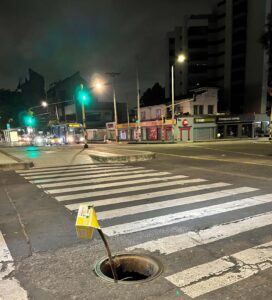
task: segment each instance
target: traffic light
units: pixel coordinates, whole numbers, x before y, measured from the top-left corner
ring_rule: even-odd
[[[87,105],[90,101],[91,96],[89,90],[85,89],[82,84],[81,86],[80,84],[80,86],[77,91],[77,100],[83,105]]]
[[[33,127],[35,127],[36,123],[36,120],[33,116],[27,115],[24,117],[24,122],[26,126]]]

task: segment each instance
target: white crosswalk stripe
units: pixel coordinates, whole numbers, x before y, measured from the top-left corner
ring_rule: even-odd
[[[207,181],[204,179],[183,179],[181,180],[171,181],[167,182],[152,184],[140,186],[113,189],[109,190],[105,190],[94,192],[81,193],[77,194],[60,196],[54,197],[59,201],[66,201],[78,199],[84,199],[84,198],[100,196],[117,194],[129,192],[134,192],[142,190],[154,189],[157,188],[173,186],[186,184],[189,183],[197,183]],[[98,186],[97,184],[96,187]]]
[[[92,175],[80,175],[64,177],[59,176],[58,178],[42,179],[31,180],[30,182],[34,184],[47,183],[54,182],[65,182],[71,180],[91,179],[94,178],[106,178],[110,177],[113,178],[114,176],[134,174],[144,174],[152,172],[154,172],[154,170],[145,170],[144,171],[142,167],[136,167],[132,170],[131,168],[127,169],[126,168],[122,169],[122,171],[117,170],[113,170],[109,173],[96,174]]]
[[[270,211],[261,210],[257,215],[241,215],[240,219],[218,224],[213,224],[209,227],[200,228],[196,231],[189,229],[185,232],[178,234],[161,235],[159,230],[155,240],[148,231],[165,227],[183,226],[184,222],[193,220],[199,223],[211,216],[230,216],[232,212],[242,213],[254,207],[262,207],[272,204],[272,193],[262,193],[259,189],[251,187],[238,187],[226,182],[211,182],[203,178],[191,178],[187,176],[137,167],[120,164],[111,165],[102,164],[83,166],[66,166],[25,171],[18,173],[53,197],[71,211],[76,211],[82,203],[89,203],[97,207],[97,214],[104,232],[108,237],[136,233],[140,233],[146,237],[144,242],[128,246],[125,251],[136,251],[143,250],[171,256],[185,250],[221,241],[226,241],[235,236],[241,239],[243,234],[248,234],[252,231],[272,226],[272,206]],[[246,279],[255,274],[272,267],[271,242],[247,249],[206,263],[179,270],[166,276],[167,280],[179,288],[189,297],[194,298]]]
[[[104,228],[105,233],[110,236],[125,234],[136,232],[159,227],[166,226],[173,224],[179,223],[193,219],[200,218],[231,211],[245,208],[271,202],[272,204],[272,194],[264,195],[225,203],[187,211],[175,213],[147,219],[111,226]]]
[[[111,187],[115,187],[129,185],[133,184],[146,183],[158,181],[164,181],[176,179],[181,179],[187,177],[182,175],[178,175],[174,176],[172,174],[172,176],[160,178],[158,177],[141,179],[137,179],[128,181],[124,181],[117,183],[116,182],[112,183],[111,183],[92,185],[83,186],[58,189],[47,190],[47,193],[52,194],[66,193],[71,192],[87,190],[98,189]]]
[[[181,206],[194,203],[198,203],[215,199],[217,199],[231,195],[235,195],[238,194],[252,191],[257,190],[252,188],[239,188],[235,189],[229,190],[224,190],[216,192],[181,198],[170,200],[166,200],[154,203],[134,206],[129,209],[125,208],[111,210],[107,211],[99,212],[98,216],[100,220],[106,219],[124,216],[125,215],[132,215],[138,213],[142,213],[144,212],[158,210],[172,207]]]
[[[106,168],[102,167],[98,169],[100,170],[92,169],[88,169],[76,170],[72,172],[69,170],[63,171],[57,174],[50,174],[42,175],[44,174],[37,175],[33,175],[29,176],[29,175],[24,178],[29,179],[49,178],[52,178],[62,176],[62,177],[67,176],[69,177],[70,176],[77,174],[82,174],[86,173],[91,174],[98,174],[102,173],[115,171],[119,171],[123,169],[122,167],[104,167]],[[127,167],[126,170],[135,170],[135,168],[129,167]],[[65,175],[63,174],[64,172],[65,174]]]
[[[118,180],[129,179],[133,179],[142,178],[144,172],[144,177],[154,177],[154,174],[152,173],[149,174],[143,170],[144,171],[136,171],[141,174],[129,175],[130,173],[129,171],[128,175],[112,177],[108,177],[96,178],[83,180],[63,181],[65,182],[53,183],[44,184],[36,185],[39,187],[44,189],[46,188],[50,188],[68,186],[75,185],[90,184],[115,181]],[[167,172],[159,172],[155,175],[158,176],[168,175],[171,173]]]
[[[114,204],[127,203],[135,201],[151,199],[158,197],[162,197],[174,195],[179,194],[187,193],[195,191],[199,191],[209,189],[224,187],[231,185],[227,183],[223,183],[219,182],[219,183],[208,184],[193,186],[174,189],[166,190],[155,192],[151,192],[140,194],[129,196],[118,197],[112,198],[112,197],[96,201],[92,199],[91,203],[96,207],[100,207],[109,205]],[[74,203],[76,204],[71,204],[65,206],[70,210],[77,210],[79,207],[80,203]],[[90,201],[86,202],[81,202],[85,204],[90,203]]]
[[[267,269],[272,267],[272,250],[271,252],[272,242],[269,242],[234,254],[229,256],[225,256],[211,262],[197,266],[192,268],[172,275],[165,278],[175,285],[181,288],[183,292],[193,298],[195,298],[199,296],[218,289],[238,282]]]
[[[86,165],[88,164],[82,164],[84,165],[80,165],[72,166],[74,165],[69,166],[59,167],[39,168],[34,168],[30,170],[17,170],[16,173],[17,173],[24,176],[26,174],[36,173],[41,173],[53,171],[66,170],[74,170],[78,169],[89,168],[94,169],[102,167],[107,167],[110,165],[108,164],[101,164],[97,165],[93,164]],[[111,164],[112,167],[123,166],[123,164]]]
[[[129,247],[125,250],[130,251],[136,249],[144,249],[153,252],[158,251],[163,254],[169,254],[193,247],[210,243],[230,237],[242,233],[269,225],[272,225],[272,211],[267,213],[261,214],[237,220],[233,222],[217,225],[207,229],[201,230],[197,232],[193,231],[188,232],[184,234],[169,236],[155,240],[149,241],[145,243],[139,244],[135,246]]]
[[[15,271],[15,267],[13,259],[5,241],[4,237],[1,231],[0,232],[0,299],[14,299],[27,300],[28,298],[27,293],[20,285],[19,281],[11,274]]]

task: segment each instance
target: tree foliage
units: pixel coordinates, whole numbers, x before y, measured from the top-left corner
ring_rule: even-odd
[[[159,83],[155,83],[153,87],[146,90],[140,100],[141,102],[141,106],[148,106],[155,105],[159,104],[164,103],[165,99],[165,89],[162,87],[161,87]]]

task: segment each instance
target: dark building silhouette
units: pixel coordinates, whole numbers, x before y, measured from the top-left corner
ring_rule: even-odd
[[[29,69],[28,72],[28,78],[23,79],[25,80],[20,80],[20,81],[17,87],[17,91],[22,93],[21,94],[21,100],[25,106],[30,107],[40,105],[40,103],[45,97],[45,86],[44,77],[38,73],[31,69]]]
[[[81,85],[89,92],[90,98],[89,103],[85,106],[86,122],[87,128],[105,128],[106,122],[114,122],[114,114],[113,101],[111,100],[106,102],[102,101],[97,101],[93,95],[86,80],[80,75],[80,72],[76,72],[71,76],[59,81],[52,83],[47,93],[47,98],[49,105],[49,111],[52,119],[57,119],[57,114],[60,122],[82,122],[82,109],[80,101],[77,98],[77,92]],[[120,123],[126,121],[126,103],[117,103],[117,108],[118,122]]]

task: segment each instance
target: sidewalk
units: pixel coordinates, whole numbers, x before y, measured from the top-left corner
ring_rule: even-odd
[[[33,166],[33,163],[31,162],[26,162],[11,155],[4,151],[5,150],[0,149],[0,170],[6,171],[13,170],[19,170],[28,169]]]

